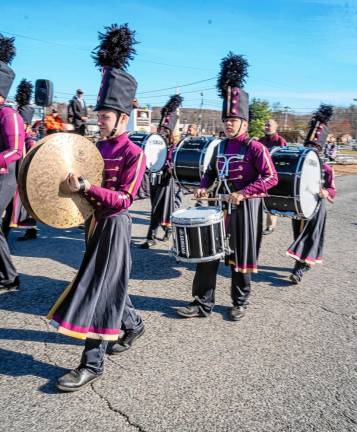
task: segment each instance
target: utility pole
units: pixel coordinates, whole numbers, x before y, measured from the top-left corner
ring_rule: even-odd
[[[199,119],[199,130],[202,130],[202,118],[203,102],[203,94],[202,92],[200,93],[201,99],[200,106]]]
[[[284,115],[284,123],[283,130],[286,131],[288,122],[288,112],[290,109],[290,107],[286,106],[284,108],[285,117]]]
[[[355,139],[357,142],[357,123],[356,126],[355,135]],[[357,98],[353,98],[353,101],[356,102],[357,102]]]

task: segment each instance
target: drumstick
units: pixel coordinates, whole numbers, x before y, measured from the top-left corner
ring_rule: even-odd
[[[191,200],[198,201],[227,201],[227,198],[219,197],[216,198],[212,197],[203,197],[201,198],[191,198]]]
[[[220,198],[191,198],[192,201],[225,201],[224,199]]]

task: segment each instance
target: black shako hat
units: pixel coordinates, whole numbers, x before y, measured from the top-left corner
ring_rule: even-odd
[[[249,65],[246,59],[242,56],[229,52],[227,56],[223,58],[220,65],[221,69],[217,81],[217,88],[219,92],[219,96],[223,98],[222,117],[223,121],[228,118],[240,118],[249,121],[249,94],[243,90],[244,83],[248,75],[247,70]]]
[[[161,112],[161,117],[159,125],[159,129],[162,128],[166,128],[172,132],[175,128],[178,119],[177,112],[177,108],[181,105],[183,101],[183,97],[179,95],[173,95],[162,109]]]
[[[311,145],[320,146],[321,149],[325,146],[329,131],[328,126],[327,126],[333,114],[333,106],[325,104],[321,104],[317,111],[314,112],[309,124],[309,129],[304,142],[304,145]]]
[[[2,96],[6,99],[8,95],[13,82],[15,77],[15,73],[9,66],[14,58],[16,54],[16,50],[14,44],[15,38],[12,37],[8,38],[0,34],[0,96]]]
[[[102,77],[101,84],[96,104],[95,111],[107,108],[122,112],[128,115],[131,113],[137,87],[137,82],[133,76],[125,72],[130,60],[134,58],[136,51],[132,46],[137,43],[135,39],[135,31],[131,31],[126,24],[120,26],[114,24],[105,28],[105,33],[99,33],[99,46],[92,52],[92,56],[95,61],[96,66],[102,67]]]
[[[15,99],[18,105],[17,109],[24,121],[24,123],[31,124],[34,112],[34,108],[30,105],[33,89],[33,84],[25,79],[22,79],[18,86],[16,94]]]

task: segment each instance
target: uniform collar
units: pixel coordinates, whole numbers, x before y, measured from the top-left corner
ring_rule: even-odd
[[[100,142],[100,148],[103,150],[107,153],[113,154],[122,147],[128,142],[128,136],[127,132],[124,133],[118,136],[104,140]]]
[[[237,137],[235,137],[231,139],[229,139],[229,142],[234,143],[240,144],[246,141],[248,137],[248,135],[249,134],[245,133],[243,134],[242,134]]]

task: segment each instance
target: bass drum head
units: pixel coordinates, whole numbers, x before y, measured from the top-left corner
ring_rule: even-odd
[[[315,212],[320,201],[319,194],[322,178],[320,159],[314,150],[309,150],[305,157],[301,168],[300,189],[299,196],[300,194],[300,202],[301,210],[305,218],[308,219],[312,217]]]
[[[203,160],[202,175],[203,175],[206,170],[207,169],[213,155],[215,149],[219,144],[222,140],[219,138],[214,138],[210,141],[209,141],[205,148],[205,152]]]
[[[158,134],[150,134],[144,143],[144,151],[146,158],[146,166],[148,170],[155,173],[163,169],[167,159],[167,146],[166,142],[162,136]]]

